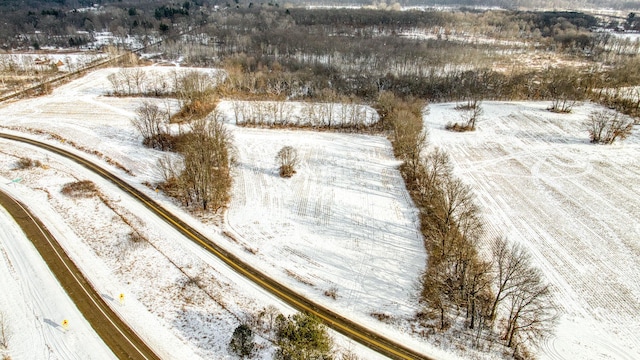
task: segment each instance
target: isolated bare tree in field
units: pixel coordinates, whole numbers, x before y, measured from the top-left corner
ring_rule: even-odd
[[[299,162],[298,154],[296,149],[290,146],[285,146],[279,150],[276,156],[276,160],[279,165],[279,172],[281,177],[285,177],[287,178],[292,176],[296,173],[295,168]]]
[[[584,125],[588,132],[592,143],[607,144],[611,144],[618,140],[623,140],[631,134],[634,124],[634,122],[632,118],[612,110],[599,110],[597,111],[593,111],[585,122]]]
[[[481,106],[481,102],[474,102],[465,112],[464,120],[466,120],[466,127],[471,131],[476,130],[476,124],[480,117],[483,113],[483,110]]]
[[[148,147],[160,150],[171,150],[172,144],[169,134],[169,130],[168,126],[169,122],[169,115],[168,111],[162,110],[155,104],[145,101],[136,111],[137,116],[132,121],[132,125],[136,128],[143,138],[143,144]]]
[[[462,105],[456,106],[456,110],[460,111],[461,121],[453,123],[450,122],[445,125],[445,129],[448,130],[458,132],[474,131],[476,128],[476,124],[482,115],[483,111],[480,100],[471,100],[467,103]]]
[[[585,95],[584,91],[581,87],[580,80],[580,75],[574,72],[563,69],[557,69],[553,70],[547,70],[546,76],[547,76],[545,92],[547,97],[551,98],[552,104],[549,110],[553,112],[564,113],[570,113],[575,105],[580,101],[584,99]]]

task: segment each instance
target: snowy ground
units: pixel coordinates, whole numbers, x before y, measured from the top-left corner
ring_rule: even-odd
[[[488,224],[487,245],[496,236],[503,235],[526,246],[553,286],[557,305],[562,314],[555,335],[547,338],[539,355],[543,359],[640,359],[640,242],[640,185],[640,135],[637,128],[629,139],[611,146],[591,145],[581,123],[596,106],[588,104],[575,108],[573,115],[554,114],[547,111],[548,103],[508,103],[492,102],[483,104],[484,114],[474,133],[452,133],[442,129],[447,122],[458,120],[453,104],[435,104],[430,107],[430,114],[425,119],[433,145],[442,147],[451,155],[457,174],[473,188]]]
[[[345,314],[369,320],[372,312],[387,314],[395,320],[412,316],[416,309],[413,300],[414,286],[426,262],[426,255],[419,231],[416,213],[398,171],[388,141],[380,137],[299,131],[276,131],[256,129],[239,129],[234,132],[239,153],[239,170],[233,186],[233,197],[227,216],[228,226],[243,239],[242,246],[256,253],[250,260],[270,273],[276,275],[301,292]],[[286,144],[298,150],[301,161],[296,173],[290,180],[279,177],[274,155]],[[335,290],[336,299],[323,295]]]

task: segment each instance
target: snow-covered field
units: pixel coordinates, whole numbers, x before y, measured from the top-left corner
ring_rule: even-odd
[[[276,274],[299,291],[349,315],[368,319],[373,312],[391,315],[393,321],[412,316],[416,309],[412,299],[415,284],[426,263],[426,255],[418,227],[416,212],[404,187],[388,141],[381,137],[298,131],[276,131],[256,129],[239,129],[234,132],[239,153],[238,174],[235,178],[232,201],[227,216],[227,226],[243,238],[242,245],[256,253],[252,262],[272,274]],[[277,151],[288,144],[298,150],[301,161],[296,173],[290,180],[279,177],[275,158]],[[336,299],[325,296],[325,292],[335,292]]]
[[[547,103],[512,103],[490,102],[483,105],[484,115],[478,124],[478,130],[471,133],[452,133],[442,129],[448,121],[456,121],[455,104],[434,104],[425,118],[432,144],[443,148],[451,155],[457,174],[473,188],[488,224],[487,245],[494,237],[502,235],[527,247],[553,287],[557,306],[562,314],[555,335],[546,339],[539,357],[546,359],[640,359],[640,242],[640,135],[637,128],[629,139],[611,146],[591,145],[581,123],[596,106],[587,104],[575,108],[573,114],[566,115],[547,112]]]

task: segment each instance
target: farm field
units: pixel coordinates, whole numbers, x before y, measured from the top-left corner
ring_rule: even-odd
[[[259,266],[272,265],[290,285],[332,307],[336,307],[346,314],[358,314],[368,318],[373,313],[383,314],[395,319],[411,317],[416,308],[412,300],[415,285],[426,261],[426,254],[418,226],[416,211],[402,182],[390,145],[386,139],[376,136],[253,129],[233,129],[239,154],[238,173],[234,180],[232,201],[227,216],[227,226],[244,240],[242,245],[256,254]],[[296,174],[290,179],[280,178],[275,160],[276,153],[286,144],[298,150],[301,161]],[[336,296],[323,296],[325,292],[334,292]]]
[[[514,103],[488,102],[483,104],[484,113],[474,133],[454,133],[444,130],[445,123],[458,121],[454,104],[437,104],[430,106],[430,114],[424,117],[432,145],[441,147],[449,153],[455,165],[455,172],[474,189],[482,212],[487,221],[486,248],[496,236],[504,236],[527,247],[553,287],[556,305],[561,314],[555,334],[546,339],[540,354],[541,359],[636,359],[640,357],[640,282],[640,223],[640,135],[637,128],[630,138],[610,146],[591,145],[581,123],[596,106],[588,104],[576,107],[572,114],[554,114],[546,110],[548,103]]]

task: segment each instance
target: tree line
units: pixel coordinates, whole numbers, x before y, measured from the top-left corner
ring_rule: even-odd
[[[417,100],[400,100],[390,93],[383,93],[377,104],[383,124],[391,130],[391,140],[395,154],[402,162],[400,170],[413,200],[420,212],[421,229],[428,255],[428,263],[421,277],[420,294],[422,309],[416,316],[417,322],[426,328],[444,332],[453,327],[463,327],[465,338],[470,345],[482,349],[498,339],[516,355],[527,354],[527,349],[552,329],[555,317],[551,289],[523,246],[500,238],[492,239],[492,244],[484,244],[484,223],[479,209],[475,203],[472,189],[454,176],[448,155],[441,149],[428,150],[428,136],[423,126],[424,102]]]

